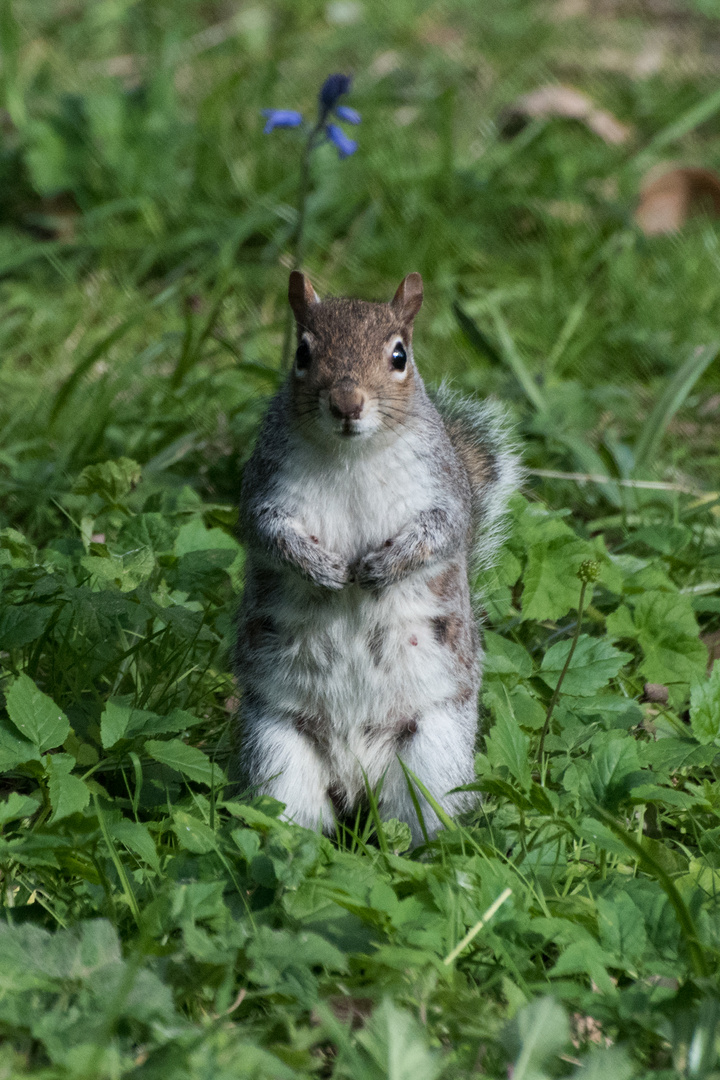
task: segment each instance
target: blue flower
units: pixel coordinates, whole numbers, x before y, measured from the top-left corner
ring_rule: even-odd
[[[328,113],[334,110],[340,97],[349,92],[352,82],[352,77],[338,72],[327,77],[321,88],[319,96],[321,113]]]
[[[349,92],[352,84],[352,77],[341,73],[334,73],[326,78],[319,92],[319,106],[317,123],[308,133],[308,147],[311,151],[323,138],[336,146],[340,158],[346,158],[357,151],[357,143],[352,139],[336,124],[327,122],[332,115],[345,122],[356,125],[361,121],[360,114],[354,109],[338,104],[340,98]],[[276,127],[295,128],[303,123],[302,113],[293,110],[277,109],[263,109],[262,112],[266,119],[264,134],[271,133]]]
[[[342,120],[355,125],[360,123],[361,119],[360,114],[354,109],[344,106],[337,106],[334,111],[336,116]]]
[[[287,128],[292,128],[300,126],[303,120],[301,112],[290,110],[263,109],[262,114],[267,118],[263,133],[268,134],[276,127]]]
[[[326,125],[325,130],[328,140],[334,144],[338,150],[338,154],[341,159],[352,155],[357,149],[357,142],[348,137],[340,127],[331,123]]]

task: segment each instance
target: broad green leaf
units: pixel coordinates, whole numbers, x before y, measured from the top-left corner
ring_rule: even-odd
[[[522,612],[523,619],[543,620],[548,619],[557,620],[576,607],[579,600],[581,585],[575,573],[588,554],[588,545],[571,534],[545,542],[534,544],[527,550],[527,566],[523,577]]]
[[[173,544],[178,532],[178,528],[171,519],[157,512],[138,514],[124,523],[118,535],[116,543],[116,549],[122,552],[143,548],[148,548],[156,554],[169,552],[173,551]]]
[[[36,686],[32,679],[23,673],[15,679],[6,696],[7,710],[11,720],[22,734],[32,742],[41,753],[61,745],[67,737],[70,727],[66,716],[53,701]]]
[[[532,674],[532,658],[525,648],[509,639],[490,631],[485,631],[484,636],[485,655],[483,665],[485,675],[492,675],[507,674],[528,677]]]
[[[642,913],[627,892],[621,890],[598,898],[596,902],[601,943],[616,961],[614,965],[637,969],[647,948],[647,936]]]
[[[228,533],[221,529],[216,527],[208,529],[204,524],[201,517],[196,517],[181,526],[175,540],[174,545],[175,554],[179,556],[198,551],[225,549],[238,553],[241,549],[237,541]]]
[[[517,721],[510,708],[502,704],[497,713],[495,722],[486,740],[486,751],[488,759],[495,768],[506,769],[525,791],[529,788],[531,779],[529,748],[529,738],[521,730]]]
[[[54,823],[74,813],[82,811],[89,804],[90,792],[88,786],[80,778],[70,775],[76,763],[74,758],[68,754],[46,755],[44,761],[48,779],[48,790],[53,813],[50,820]]]
[[[41,801],[38,796],[22,795],[13,791],[5,801],[0,803],[0,826],[13,821],[33,816],[40,807]]]
[[[582,1064],[573,1075],[573,1080],[629,1080],[636,1075],[635,1068],[624,1048],[615,1047],[593,1049],[583,1060]]]
[[[103,711],[100,724],[102,746],[106,749],[112,748],[125,735],[130,719],[132,711],[129,707],[121,705],[108,701]]]
[[[632,660],[632,654],[620,651],[603,638],[596,638],[583,634],[578,639],[576,648],[562,684],[562,693],[578,696],[591,696],[607,684],[609,680],[617,675],[623,665]],[[571,647],[572,642],[567,640],[558,642],[551,646],[543,657],[540,674],[544,681],[554,690]]]
[[[14,769],[18,766],[31,761],[39,761],[41,757],[40,752],[34,744],[27,740],[19,737],[11,728],[10,721],[0,717],[0,773]]]
[[[30,603],[21,605],[7,605],[0,613],[0,649],[9,650],[22,647],[40,637],[46,628],[52,616],[52,610],[50,606]]]
[[[35,564],[36,558],[36,550],[23,534],[12,528],[0,529],[0,566],[4,563],[17,567],[31,566]]]
[[[588,974],[603,993],[610,995],[615,994],[615,988],[607,972],[607,968],[611,960],[600,945],[589,933],[585,932],[580,939],[572,942],[568,946],[561,954],[554,966],[549,973],[550,977],[557,977],[575,974]]]
[[[377,1076],[393,1080],[436,1080],[443,1069],[442,1055],[430,1046],[426,1031],[412,1013],[395,1005],[388,997],[375,1010],[368,1025],[357,1033],[357,1039],[378,1070]]]
[[[695,684],[691,689],[690,706],[690,721],[694,735],[701,744],[720,743],[720,662],[716,661],[709,677],[703,681]]]
[[[123,592],[129,592],[136,588],[151,575],[155,567],[154,555],[150,549],[144,548],[121,556],[112,554],[108,551],[91,553],[80,560],[81,565],[90,572],[92,585],[98,589],[118,588]]]
[[[145,743],[145,751],[157,761],[181,773],[191,780],[210,786],[222,787],[226,782],[222,769],[197,748],[189,746],[177,738],[165,741],[150,740]]]
[[[160,864],[155,844],[147,826],[143,823],[126,819],[109,824],[109,831],[112,837],[125,845],[130,851],[139,856],[155,870],[160,872]]]
[[[201,722],[198,718],[185,710],[175,709],[165,717],[147,710],[134,709],[129,706],[110,699],[107,703],[101,718],[101,738],[104,748],[110,748],[123,738],[173,733],[185,731]]]
[[[117,506],[139,481],[141,474],[141,466],[136,462],[125,457],[85,467],[75,483],[73,490],[74,494],[87,495],[98,494],[109,504]]]
[[[590,759],[580,773],[580,791],[588,806],[599,804],[612,811],[629,793],[633,787],[653,779],[652,773],[641,771],[635,740],[631,737],[616,731],[601,733],[593,739]]]
[[[598,848],[619,856],[625,861],[631,858],[626,847],[607,826],[595,818],[588,817],[574,823],[574,830],[580,837]]]
[[[707,650],[699,638],[697,625],[689,596],[677,593],[645,592],[638,597],[632,609],[622,606],[607,618],[607,631],[610,638],[633,639],[638,641],[645,656],[639,668],[649,682],[661,683],[669,687],[675,700],[684,700],[687,685],[702,677],[707,660]]]
[[[520,1010],[512,1023],[513,1033],[520,1044],[520,1050],[513,1069],[513,1080],[529,1080],[540,1073],[544,1065],[552,1059],[552,1065],[555,1065],[555,1058],[565,1050],[570,1038],[570,1030],[568,1020],[564,1009],[553,997],[545,996],[532,1001]]]
[[[206,854],[217,849],[217,839],[213,830],[203,822],[182,810],[176,810],[173,815],[173,828],[181,847],[197,854]]]

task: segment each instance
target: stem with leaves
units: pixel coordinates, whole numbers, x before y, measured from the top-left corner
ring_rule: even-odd
[[[594,560],[587,560],[581,564],[577,575],[581,582],[581,587],[577,610],[578,614],[575,629],[569,651],[548,707],[544,725],[541,735],[538,754],[538,762],[542,764],[545,740],[549,730],[552,715],[560,695],[561,687],[572,660],[580,635],[587,587],[596,581],[599,573],[599,564]]]

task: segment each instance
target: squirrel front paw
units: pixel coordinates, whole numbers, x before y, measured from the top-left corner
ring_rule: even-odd
[[[318,559],[310,560],[309,575],[314,582],[323,587],[335,590],[340,590],[348,583],[350,576],[349,566],[345,560],[338,555],[325,551],[317,551]]]
[[[301,567],[307,576],[315,583],[325,588],[336,590],[340,590],[348,583],[350,576],[350,569],[346,560],[341,556],[322,547],[315,536],[309,537],[311,546],[306,550],[305,558],[301,560]]]
[[[395,563],[392,552],[393,542],[389,540],[379,548],[371,551],[356,561],[350,571],[351,579],[364,589],[380,588],[389,585],[396,578]]]

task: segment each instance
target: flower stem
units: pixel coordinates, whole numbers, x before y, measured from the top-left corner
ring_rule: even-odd
[[[577,608],[578,616],[574,634],[568,654],[549,704],[540,740],[538,756],[539,763],[542,764],[545,739],[549,729],[553,712],[559,698],[561,687],[571,662],[580,635],[585,596],[588,582],[583,579]]]
[[[310,191],[310,166],[312,153],[318,144],[318,136],[322,133],[324,126],[324,115],[309,132],[301,160],[298,190],[298,209],[296,223],[290,239],[291,269],[298,270],[301,266],[303,250],[304,232],[307,214],[307,204]],[[292,312],[288,311],[286,316],[282,355],[282,372],[287,371],[289,366],[292,338],[293,323]]]

